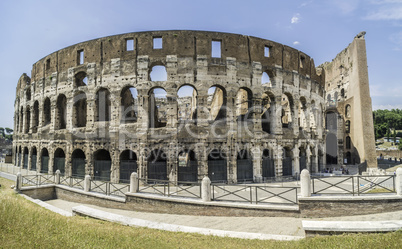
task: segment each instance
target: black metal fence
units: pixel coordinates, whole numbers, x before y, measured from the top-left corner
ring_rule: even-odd
[[[166,196],[184,197],[191,198],[201,198],[201,184],[197,182],[187,182],[183,181],[173,182],[168,180],[150,179],[145,179],[139,178],[139,192],[146,193],[161,195]]]

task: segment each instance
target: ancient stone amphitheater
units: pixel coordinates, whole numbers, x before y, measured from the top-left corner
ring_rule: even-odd
[[[156,179],[168,179],[174,181],[197,181],[208,175],[212,181],[242,182],[247,181],[260,181],[274,177],[293,176],[306,167],[313,172],[321,170],[325,155],[325,136],[323,127],[325,83],[324,71],[316,68],[312,59],[301,51],[272,41],[249,36],[225,33],[197,31],[154,31],[123,34],[106,37],[80,43],[57,51],[34,63],[30,79],[25,73],[19,80],[15,104],[14,163],[28,169],[51,174],[58,169],[65,175],[81,177],[88,174],[96,178],[116,182],[128,180],[131,172],[137,172],[141,178]]]

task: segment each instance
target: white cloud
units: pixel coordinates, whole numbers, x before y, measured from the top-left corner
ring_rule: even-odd
[[[357,9],[359,4],[359,0],[332,0],[331,3],[337,7],[338,8],[339,8],[343,15],[344,14],[348,14],[352,12]]]
[[[294,15],[291,19],[291,23],[294,24],[301,22],[300,21],[300,14],[298,13]]]
[[[367,15],[364,19],[369,20],[402,20],[402,6],[397,7],[393,6],[389,6],[389,7],[380,8],[378,11],[372,12]]]
[[[295,41],[294,40],[293,45],[299,45],[301,43],[299,41]]]

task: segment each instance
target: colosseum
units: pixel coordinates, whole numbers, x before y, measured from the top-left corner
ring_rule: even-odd
[[[320,172],[330,165],[354,164],[366,161],[370,167],[377,167],[370,156],[370,134],[362,134],[364,128],[370,127],[370,120],[371,102],[368,90],[367,68],[364,35],[355,38],[352,44],[332,61],[316,68],[313,59],[301,51],[272,41],[249,36],[217,32],[195,31],[152,31],[131,33],[106,37],[80,43],[57,51],[41,59],[32,66],[31,78],[24,73],[18,81],[15,104],[13,154],[14,164],[40,173],[52,174],[57,170],[66,175],[80,177],[88,174],[97,179],[115,182],[128,181],[131,173],[136,171],[141,178],[177,181],[198,181],[208,175],[212,181],[234,182],[253,181],[258,182],[274,177],[295,176],[305,167],[312,172]],[[369,103],[369,111],[362,111],[365,103]],[[367,75],[367,86],[363,83]]]

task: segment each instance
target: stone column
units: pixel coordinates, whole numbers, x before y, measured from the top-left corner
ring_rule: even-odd
[[[283,134],[282,129],[282,122],[281,117],[282,119],[282,113],[281,96],[276,96],[274,102],[271,102],[271,111],[270,115],[271,121],[271,133],[277,135],[281,135]]]
[[[254,181],[257,182],[262,182],[262,152],[260,148],[260,145],[259,145],[252,148],[251,149],[252,156],[253,162],[253,171]]]
[[[300,164],[299,155],[300,151],[298,146],[300,146],[296,144],[292,151],[293,157],[293,165],[292,169],[293,167],[292,173],[293,171],[293,175],[297,173],[298,175],[300,172]]]
[[[274,151],[274,159],[276,167],[275,166],[276,172],[276,176],[279,177],[283,176],[283,157],[286,155],[283,155],[283,147],[280,145],[279,144],[276,148],[276,151]]]
[[[300,104],[300,101],[295,99],[294,98],[294,102],[292,106],[290,107],[291,111],[292,120],[291,125],[289,128],[291,128],[293,131],[294,136],[297,137],[299,134],[299,121],[298,123],[299,115],[298,108]]]
[[[28,161],[27,170],[30,170],[31,169],[32,159],[32,147],[28,152]]]

